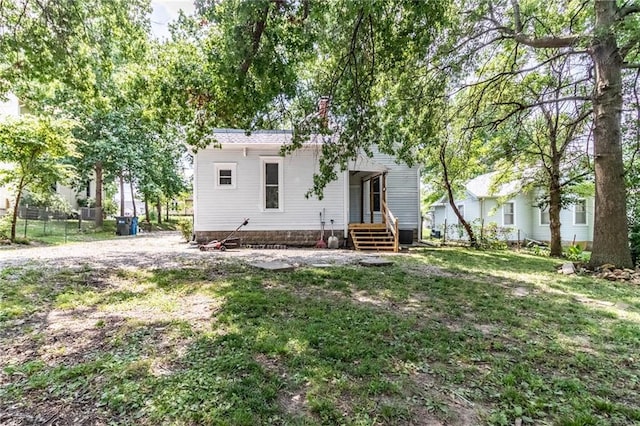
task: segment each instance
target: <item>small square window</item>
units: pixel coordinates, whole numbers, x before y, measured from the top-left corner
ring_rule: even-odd
[[[223,169],[219,170],[219,185],[232,185],[232,171],[227,169]]]
[[[215,173],[216,177],[215,186],[218,189],[232,189],[236,187],[236,163],[215,163]]]

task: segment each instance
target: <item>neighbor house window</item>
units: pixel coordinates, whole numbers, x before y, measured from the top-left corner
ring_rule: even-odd
[[[86,183],[86,189],[85,193],[87,198],[91,197],[91,182],[89,179]]]
[[[549,209],[547,208],[545,209],[539,209],[540,215],[540,225],[549,225],[550,223],[550,216]]]
[[[503,225],[506,226],[514,225],[515,223],[515,207],[513,202],[509,202],[511,203],[505,203],[503,206]]]
[[[459,212],[461,217],[464,219],[465,215],[464,205],[460,204],[461,205],[457,205],[457,208]],[[460,222],[459,218],[458,221]]]
[[[214,168],[215,170],[215,187],[218,189],[232,189],[236,188],[236,163],[216,163]]]
[[[372,200],[373,212],[377,212],[381,211],[381,184],[379,176],[372,179]]]
[[[283,176],[282,159],[278,157],[261,158],[261,163],[262,169],[261,173],[262,189],[262,209],[269,211],[282,211],[283,207]]]
[[[586,204],[586,199],[579,199],[574,205],[574,225],[587,225]]]

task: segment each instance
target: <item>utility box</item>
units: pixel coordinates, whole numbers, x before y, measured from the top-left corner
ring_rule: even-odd
[[[117,216],[116,219],[116,235],[129,235],[131,230],[131,225],[132,219],[131,217],[121,216]]]
[[[413,242],[413,230],[408,229],[410,230],[399,230],[399,243],[403,245],[411,245]]]

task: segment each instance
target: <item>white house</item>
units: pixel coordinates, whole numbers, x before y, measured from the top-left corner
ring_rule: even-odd
[[[338,173],[338,179],[326,185],[322,199],[304,196],[313,186],[313,175],[318,169],[321,142],[314,137],[300,149],[284,157],[279,154],[281,146],[291,143],[292,135],[291,131],[258,131],[248,135],[242,130],[224,129],[215,131],[213,136],[222,146],[199,150],[194,156],[194,234],[198,241],[224,238],[248,217],[250,223],[239,232],[244,244],[286,244],[300,246],[314,245],[320,238],[321,221],[325,221],[325,241],[331,233],[331,220],[335,234],[344,245],[348,240],[361,249],[395,249],[399,243],[410,243],[419,237],[420,212],[419,193],[419,170],[396,162],[390,157],[376,152],[372,158],[360,156],[349,163],[348,170]]]
[[[95,179],[86,183],[85,187],[75,188],[56,183],[53,190],[69,203],[71,209],[76,210],[79,208],[77,199],[85,199],[91,197],[95,197]],[[5,100],[0,102],[0,120],[4,120],[10,118],[16,118],[25,113],[24,106],[20,104],[19,100],[13,93],[8,93]],[[0,186],[0,216],[2,216],[10,210],[12,200],[14,199],[14,195],[8,186]]]
[[[8,117],[16,117],[20,115],[20,104],[17,97],[10,93],[6,95],[6,99],[0,102],[0,120],[4,120]],[[8,187],[0,186],[0,216],[3,216],[10,209],[11,203],[11,197],[12,195]],[[0,168],[7,165],[0,164]]]
[[[543,210],[536,206],[536,193],[523,191],[516,181],[494,187],[492,183],[497,173],[489,173],[477,177],[467,182],[463,196],[455,202],[466,221],[487,224],[494,223],[502,230],[509,241],[535,240],[548,242],[550,240],[549,215],[548,209]],[[576,243],[589,248],[593,239],[594,196],[578,199],[575,204],[562,209],[560,215],[562,244]],[[443,197],[431,207],[435,231],[442,231],[446,222],[447,226],[447,238],[458,239],[460,234],[454,225],[460,222],[450,206],[447,198]]]

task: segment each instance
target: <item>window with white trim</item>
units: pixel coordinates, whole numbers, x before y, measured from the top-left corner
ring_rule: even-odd
[[[236,189],[236,163],[215,163],[215,189]]]
[[[457,208],[459,212],[461,217],[464,219],[465,217],[465,213],[464,206],[463,204],[459,204],[458,206],[457,204]],[[458,218],[458,222],[460,223],[460,221]]]
[[[503,225],[506,226],[511,226],[515,224],[515,206],[513,202],[508,202],[510,203],[505,203],[503,206]]]
[[[549,208],[544,208],[546,209],[539,208],[539,212],[540,222],[539,220],[540,225],[549,225],[550,223],[550,217]]]
[[[578,199],[574,205],[574,225],[587,225],[586,203],[586,199]]]
[[[266,157],[261,159],[261,208],[266,211],[283,211],[283,165],[282,158],[276,157]]]

